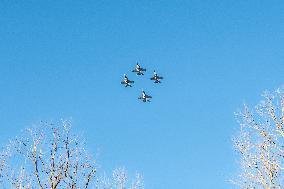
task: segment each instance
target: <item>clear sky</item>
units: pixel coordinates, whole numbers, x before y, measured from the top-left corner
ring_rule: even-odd
[[[232,188],[228,180],[237,173],[237,157],[233,150],[231,138],[239,130],[233,114],[245,102],[252,106],[260,100],[260,93],[266,89],[272,90],[282,85],[284,80],[284,0],[244,1],[228,0],[148,1],[144,0],[138,1],[83,0],[79,1],[57,0],[0,0],[0,121],[1,133],[0,144],[4,145],[8,139],[20,133],[22,129],[40,120],[57,120],[61,118],[72,118],[75,130],[84,133],[89,149],[98,154],[98,160],[105,171],[123,165],[133,174],[136,170],[144,175],[146,189],[172,189],[181,188],[204,189],[223,189]],[[143,77],[138,77],[129,71],[138,61],[150,71]],[[161,85],[154,85],[148,80],[154,68],[165,78]],[[136,81],[134,87],[125,89],[120,83],[124,73]],[[137,99],[142,88],[153,96],[152,102],[144,104]]]

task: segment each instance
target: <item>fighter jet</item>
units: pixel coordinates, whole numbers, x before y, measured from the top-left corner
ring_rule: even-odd
[[[143,68],[137,63],[135,69],[131,71],[133,72],[136,72],[136,75],[144,75],[143,71],[144,73],[146,70],[147,69]]]
[[[150,102],[150,100],[148,99],[152,98],[152,97],[146,94],[144,90],[142,90],[142,95],[137,99],[140,99],[144,102]]]
[[[129,87],[127,86],[132,87],[131,83],[134,83],[134,81],[129,80],[127,76],[126,75],[125,73],[124,75],[124,79],[125,80],[121,81],[121,84],[125,85],[125,87]]]
[[[164,78],[162,77],[157,75],[157,74],[154,69],[154,73],[153,77],[150,78],[150,80],[154,80],[154,83],[161,83],[161,81],[160,80]]]

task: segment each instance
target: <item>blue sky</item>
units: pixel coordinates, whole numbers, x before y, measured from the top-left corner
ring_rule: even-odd
[[[146,189],[184,188],[217,189],[233,188],[228,180],[237,173],[237,157],[233,150],[231,138],[239,130],[233,114],[245,102],[252,106],[260,100],[260,93],[266,89],[273,90],[283,84],[284,58],[284,2],[279,0],[261,1],[210,0],[166,1],[114,1],[88,0],[82,1],[20,0],[1,0],[0,5],[0,88],[0,117],[1,133],[0,144],[4,145],[9,138],[19,134],[21,130],[40,120],[57,120],[61,118],[72,118],[75,131],[84,133],[90,151],[98,154],[98,160],[104,170],[109,171],[118,166],[124,165],[132,175],[136,170],[144,175]],[[137,60],[150,71],[143,78],[135,76],[130,71]],[[164,82],[158,86],[153,84],[148,80],[154,68],[165,77]],[[134,87],[126,89],[119,84],[124,72],[136,81]],[[142,88],[153,96],[152,102],[147,104],[140,103],[137,99]]]

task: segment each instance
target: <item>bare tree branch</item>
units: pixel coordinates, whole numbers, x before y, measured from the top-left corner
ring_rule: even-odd
[[[278,89],[275,93],[264,92],[263,99],[254,109],[250,110],[247,105],[244,105],[244,109],[236,114],[236,115],[241,127],[239,135],[233,139],[235,148],[239,152],[240,156],[241,174],[238,180],[233,182],[242,188],[254,188],[277,189],[284,188],[284,174],[283,170],[284,156],[284,137],[283,133],[284,113],[284,101],[282,89]]]
[[[42,122],[36,127],[28,129],[26,133],[21,137],[17,137],[7,145],[8,150],[2,152],[0,158],[0,174],[1,182],[4,187],[24,188],[28,188],[32,189],[37,188],[43,189],[72,188],[77,189],[84,188],[86,189],[91,187],[92,178],[93,178],[96,172],[96,167],[95,162],[86,151],[77,136],[71,134],[71,124],[69,120],[64,120],[59,123],[55,124],[46,123]],[[82,179],[84,175],[88,175],[87,179]]]
[[[111,179],[101,178],[97,176],[97,171],[95,161],[86,151],[84,147],[85,145],[82,139],[71,133],[71,124],[69,120],[63,120],[58,124],[42,122],[35,127],[27,129],[21,137],[15,137],[15,139],[11,140],[4,150],[0,154],[0,188],[33,189],[87,189],[91,188],[102,189],[144,189],[142,178],[141,176],[137,174],[136,179],[130,182],[127,178],[127,174],[124,168],[117,169],[113,171],[113,176]]]

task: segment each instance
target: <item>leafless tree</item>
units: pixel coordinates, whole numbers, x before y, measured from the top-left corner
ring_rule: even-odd
[[[85,189],[89,188],[96,171],[95,163],[85,150],[83,141],[76,136],[70,133],[70,122],[65,120],[58,124],[50,124],[41,122],[39,126],[32,129],[27,129],[27,134],[22,137],[17,137],[11,141],[4,151],[2,152],[0,164],[1,188],[31,189],[35,188],[44,189],[55,189],[59,188],[70,189]]]
[[[233,140],[235,148],[239,153],[240,157],[241,173],[238,178],[233,181],[236,184],[241,188],[246,189],[279,189],[284,188],[284,132],[283,128],[284,124],[284,97],[283,88],[281,88],[271,93],[266,91],[263,95],[263,100],[258,105],[251,109],[245,104],[243,110],[237,113],[236,115],[240,125],[240,132]]]
[[[112,176],[111,178],[108,178],[105,174],[97,180],[97,182],[96,189],[144,189],[143,180],[141,175],[137,173],[135,179],[131,181],[128,177],[127,174],[126,170],[123,168],[118,168],[113,171]]]
[[[93,158],[89,155],[85,149],[85,145],[84,140],[80,137],[71,133],[71,124],[69,120],[62,120],[58,124],[41,122],[34,127],[27,129],[21,137],[17,137],[10,141],[0,154],[0,188],[31,189],[118,189],[143,189],[142,177],[138,174],[136,178],[130,185],[125,169],[122,168],[113,170],[113,177],[110,178],[97,176],[97,166]]]

